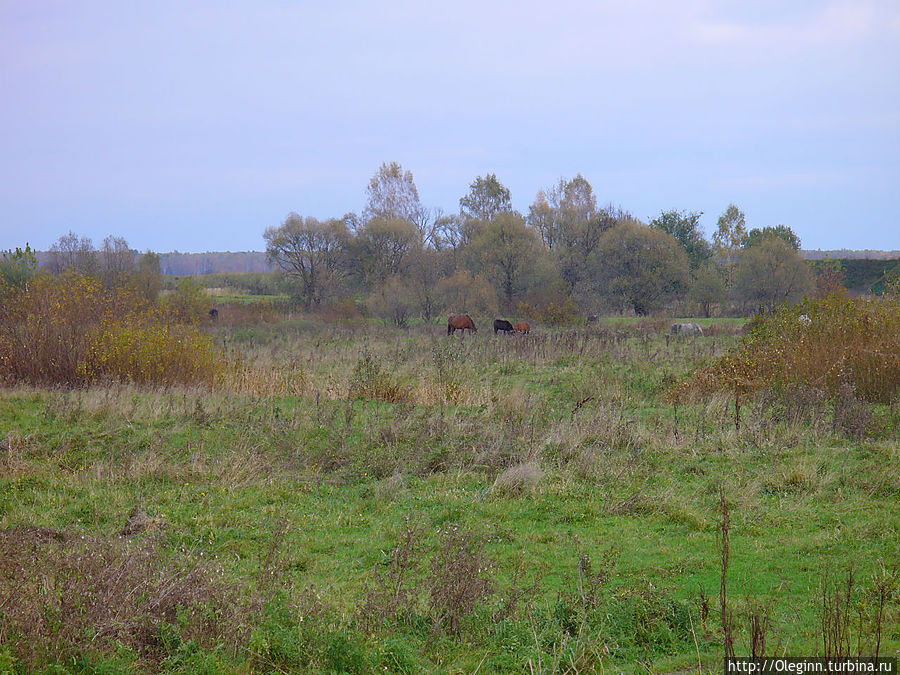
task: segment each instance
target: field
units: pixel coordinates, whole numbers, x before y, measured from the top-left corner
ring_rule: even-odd
[[[738,344],[741,320],[705,321],[703,338],[668,337],[668,321],[610,321],[573,329],[535,328],[531,336],[493,336],[488,317],[475,317],[480,333],[448,338],[444,324],[422,324],[400,331],[371,321],[327,322],[224,307],[211,332],[238,374],[214,388],[141,388],[115,384],[72,390],[16,387],[0,390],[0,672],[392,672],[419,673],[690,672],[719,670],[728,634],[737,653],[899,655],[900,639],[897,587],[900,546],[900,424],[895,406],[872,405],[861,425],[810,391],[764,392],[742,405],[739,429],[727,395],[675,407],[665,397],[671,386]],[[727,589],[725,621],[721,611],[723,575]]]

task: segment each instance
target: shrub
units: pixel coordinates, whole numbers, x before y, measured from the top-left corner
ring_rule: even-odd
[[[83,386],[106,380],[128,381],[148,384],[197,383],[214,381],[223,370],[224,363],[209,337],[195,328],[187,326],[129,286],[104,289],[99,279],[67,272],[59,277],[39,277],[25,290],[0,306],[0,380],[45,385]]]
[[[137,325],[129,321],[112,320],[103,322],[94,333],[83,364],[85,379],[90,382],[109,378],[143,384],[161,384],[166,385],[178,383],[193,384],[214,381],[222,372],[222,361],[209,336],[192,327],[152,322],[146,325]]]
[[[846,298],[834,295],[824,299],[808,300],[793,307],[785,307],[772,316],[760,319],[736,349],[697,373],[669,393],[674,401],[693,395],[708,395],[718,391],[731,391],[737,400],[744,394],[772,386],[786,388],[792,385],[802,385],[823,390],[832,398],[838,399],[844,386],[849,384],[858,399],[872,403],[888,403],[895,400],[900,390],[900,301],[889,299]]]
[[[207,316],[210,303],[200,283],[188,276],[177,281],[177,287],[173,294],[167,297],[167,304],[170,311],[180,322],[195,322]]]

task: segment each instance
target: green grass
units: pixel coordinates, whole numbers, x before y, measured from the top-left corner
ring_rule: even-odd
[[[226,672],[527,672],[530,663],[548,673],[568,658],[580,673],[599,665],[614,670],[663,672],[696,669],[698,654],[707,670],[721,667],[721,629],[715,609],[720,580],[717,495],[722,486],[731,505],[730,603],[735,612],[738,653],[748,651],[748,611],[757,604],[771,604],[770,653],[812,654],[820,650],[820,584],[852,567],[863,589],[880,568],[900,560],[900,454],[895,411],[879,407],[872,436],[853,442],[832,430],[827,413],[803,423],[787,423],[773,405],[745,405],[742,430],[736,433],[724,399],[679,409],[678,424],[664,398],[667,384],[736,344],[732,333],[678,342],[636,331],[622,337],[591,330],[540,332],[530,338],[449,339],[433,328],[396,332],[377,325],[347,329],[306,320],[215,331],[246,359],[275,367],[302,362],[309,381],[305,396],[240,396],[221,391],[104,388],[69,392],[13,388],[0,393],[0,530],[29,525],[114,541],[137,505],[157,524],[129,540],[154,543],[160,564],[212,566],[236,603],[248,603],[235,636],[196,631],[188,618],[158,625],[152,651],[135,644],[83,641],[65,653],[30,657],[13,632],[0,632],[0,664],[10,654],[23,672],[55,665],[70,672],[151,670]],[[430,566],[453,524],[479,541],[492,591],[478,598],[456,631],[436,622],[428,587],[436,573],[449,586],[467,581]],[[412,595],[400,611],[382,611],[375,621],[362,609],[392,570],[393,550],[409,524],[421,532],[406,579]],[[400,403],[343,399],[363,349],[412,392]],[[542,467],[532,482],[518,490],[495,489],[498,476],[526,461]],[[900,645],[897,596],[888,605],[881,654],[897,655]],[[440,378],[462,385],[468,397],[454,404],[424,403]],[[440,374],[434,349],[451,349],[452,372]],[[714,608],[704,623],[700,609],[701,588]],[[871,653],[873,632],[866,629],[863,652]]]

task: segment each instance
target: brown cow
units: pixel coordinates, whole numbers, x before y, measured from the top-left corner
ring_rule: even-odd
[[[477,329],[472,319],[466,314],[459,315],[453,314],[448,319],[448,323],[447,334],[450,335],[454,334],[456,330],[462,330],[464,335],[467,329],[477,334]]]
[[[514,330],[516,334],[528,334],[530,330],[530,325],[528,322],[520,321],[515,324]]]

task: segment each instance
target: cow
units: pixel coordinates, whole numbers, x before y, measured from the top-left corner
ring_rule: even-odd
[[[495,319],[493,323],[493,328],[495,336],[499,332],[511,333],[514,332],[514,328],[512,324],[508,321],[503,319]]]
[[[528,322],[520,321],[515,324],[514,331],[517,334],[528,334],[530,331],[530,325]]]
[[[470,330],[474,333],[477,333],[477,329],[472,319],[466,314],[457,315],[453,314],[448,319],[447,335],[450,335],[454,334],[456,330],[461,330],[465,336],[465,330]]]
[[[216,323],[218,319],[218,311],[216,308],[212,308],[209,312],[209,316],[212,322]]]
[[[680,335],[703,336],[703,329],[697,324],[688,322],[686,323],[673,323],[670,328],[670,332],[675,335]]]

